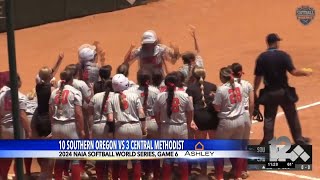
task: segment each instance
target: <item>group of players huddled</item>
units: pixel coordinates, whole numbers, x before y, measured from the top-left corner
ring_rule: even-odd
[[[83,139],[87,138],[96,139],[249,139],[253,107],[253,89],[250,83],[241,79],[243,74],[242,67],[238,62],[220,69],[220,79],[222,83],[218,88],[215,84],[206,81],[206,71],[200,53],[194,28],[191,33],[195,44],[195,52],[180,53],[178,48],[174,46],[169,47],[161,44],[154,31],[146,31],[142,37],[141,47],[137,48],[131,46],[122,63],[116,70],[115,76],[111,77],[113,67],[104,64],[104,53],[98,43],[82,45],[78,50],[79,60],[76,64],[69,64],[60,74],[60,80],[56,81],[54,76],[63,58],[63,54],[60,54],[55,68],[42,67],[37,76],[35,89],[26,96],[19,92],[20,119],[25,133],[25,138],[42,139]],[[141,178],[166,180],[173,179],[187,180],[190,174],[192,165],[196,163],[185,160],[177,160],[179,177],[173,178],[173,160],[165,159],[161,165],[159,160],[132,161],[133,179],[137,180]],[[84,165],[86,161],[38,159],[41,171],[39,179],[53,179],[60,180],[68,176],[70,170],[72,179],[77,180],[85,177]],[[14,139],[13,122],[11,107],[10,80],[2,77],[0,85],[0,109],[1,139]],[[95,161],[95,169],[98,180],[109,178],[128,180],[128,161]],[[245,159],[230,159],[232,165],[231,174],[234,179],[248,178]],[[6,180],[12,159],[0,159],[0,179]],[[223,179],[224,159],[214,159],[215,171],[215,179]],[[139,66],[136,83],[128,79],[129,69],[134,60],[138,60]],[[167,72],[167,63],[169,62],[173,64],[181,58],[184,65],[174,72]],[[207,176],[207,160],[200,160],[201,175]],[[30,170],[32,159],[24,159],[27,176],[31,174]],[[18,84],[21,88],[21,81],[19,76]]]

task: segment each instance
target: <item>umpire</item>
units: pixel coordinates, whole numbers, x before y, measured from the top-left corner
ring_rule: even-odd
[[[280,105],[284,112],[292,135],[295,143],[301,145],[309,143],[310,139],[302,136],[302,131],[297,112],[295,103],[298,101],[298,97],[295,91],[295,88],[289,86],[288,82],[287,71],[294,76],[310,76],[312,72],[301,71],[303,70],[297,70],[294,66],[290,56],[286,52],[279,50],[279,41],[282,41],[277,34],[274,33],[267,35],[266,40],[268,47],[267,51],[264,52],[259,55],[256,61],[255,72],[254,89],[255,97],[257,97],[257,91],[261,83],[263,77],[265,86],[259,93],[258,103],[264,105],[264,115],[265,119],[264,124],[264,136],[261,144],[268,144],[268,142],[274,138],[274,127],[278,106]]]

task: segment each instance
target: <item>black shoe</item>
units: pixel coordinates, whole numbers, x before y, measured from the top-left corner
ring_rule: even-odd
[[[311,139],[307,137],[302,137],[302,138],[294,142],[297,144],[300,145],[310,145]]]
[[[303,137],[304,141],[308,144],[312,143],[311,142],[311,138],[305,137]]]

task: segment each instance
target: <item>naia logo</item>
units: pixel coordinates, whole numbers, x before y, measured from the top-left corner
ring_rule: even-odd
[[[296,9],[296,16],[299,21],[304,25],[308,25],[314,18],[315,16],[315,12],[314,8],[313,8],[309,6],[301,6]]]

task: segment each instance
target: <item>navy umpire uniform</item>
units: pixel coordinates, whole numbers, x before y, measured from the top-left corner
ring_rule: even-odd
[[[259,93],[258,103],[264,105],[264,115],[265,119],[264,124],[264,136],[261,144],[268,144],[268,142],[274,138],[274,127],[278,106],[281,106],[285,114],[294,142],[301,145],[309,143],[310,139],[302,136],[302,131],[297,112],[295,103],[298,101],[298,97],[295,91],[295,88],[289,86],[288,81],[287,72],[294,76],[308,76],[312,73],[300,70],[297,70],[294,66],[290,56],[285,52],[278,49],[279,43],[281,40],[277,34],[272,33],[267,36],[266,40],[268,47],[267,51],[264,52],[259,55],[256,61],[255,72],[254,89],[255,97],[257,97],[257,91],[263,77],[265,86]]]

